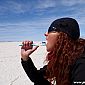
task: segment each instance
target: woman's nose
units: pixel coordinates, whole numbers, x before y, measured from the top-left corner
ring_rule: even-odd
[[[47,32],[43,35],[48,36],[48,32]]]

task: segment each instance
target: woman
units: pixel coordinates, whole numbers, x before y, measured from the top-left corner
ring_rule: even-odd
[[[35,85],[53,85],[51,84],[60,85],[75,85],[85,84],[85,39],[83,39],[79,38],[80,34],[79,26],[76,20],[72,18],[61,18],[54,21],[53,21],[48,30],[45,34],[47,42],[46,46],[48,53],[46,57],[46,59],[48,62],[48,64],[39,70],[37,70],[32,61],[30,57],[29,57],[38,47],[37,45],[34,49],[31,44],[34,43],[31,41],[23,41],[23,45],[21,49],[21,57],[22,61],[21,62],[24,69],[31,81],[34,82]]]

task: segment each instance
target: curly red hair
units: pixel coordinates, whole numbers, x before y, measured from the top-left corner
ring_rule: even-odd
[[[52,80],[56,81],[57,85],[69,85],[71,84],[70,79],[70,74],[69,76],[70,69],[70,65],[72,65],[75,61],[76,59],[80,58],[83,53],[85,53],[85,40],[83,39],[79,39],[75,41],[73,40],[69,37],[68,36],[68,35],[62,32],[60,32],[60,34],[57,39],[56,42],[55,50],[52,52],[48,53],[47,57],[48,63],[46,73],[46,78],[51,81]]]

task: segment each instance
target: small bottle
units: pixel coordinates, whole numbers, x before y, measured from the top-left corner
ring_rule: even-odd
[[[34,43],[30,45],[34,46],[46,46],[46,42],[43,42],[39,43]],[[21,46],[23,46],[23,44],[18,45]]]

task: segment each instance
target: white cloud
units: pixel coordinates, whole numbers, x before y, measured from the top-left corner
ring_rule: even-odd
[[[55,7],[56,6],[56,2],[53,0],[38,0],[38,6],[37,4],[36,8],[41,9],[45,9],[51,7]]]
[[[0,14],[3,14],[7,12],[8,14],[8,12],[12,13],[10,12],[15,13],[24,13],[28,11],[29,9],[30,11],[30,6],[27,2],[26,4],[17,2],[18,1],[6,1],[2,4],[0,4]]]
[[[33,9],[38,10],[36,13],[36,15],[40,15],[38,14],[45,15],[43,14],[47,12],[49,13],[48,10],[45,12],[43,10],[51,7],[55,7],[52,9],[52,12],[56,12],[55,13],[57,12],[57,7],[59,4],[61,7],[63,2],[63,5],[67,6],[71,6],[70,9],[69,7],[64,11],[69,13],[67,14],[69,15],[65,14],[63,14],[62,13],[62,18],[64,16],[69,16],[77,18],[81,18],[79,19],[83,22],[80,23],[84,24],[85,22],[85,18],[84,20],[85,16],[85,8],[83,7],[78,8],[80,7],[78,6],[72,6],[73,5],[78,4],[82,4],[82,6],[85,2],[85,0],[59,0],[61,1],[53,0],[38,0],[35,4],[28,1],[27,3],[20,3],[16,1],[7,1],[3,3],[5,4],[0,5],[0,14],[6,13],[6,12],[10,11],[14,13],[21,13],[30,12],[32,8]],[[58,17],[61,17],[61,16],[59,16],[56,14],[53,15],[51,15],[46,18],[42,20],[41,21],[43,24],[44,22],[44,25],[57,18]],[[72,11],[73,11],[73,14],[70,15],[69,12]],[[40,22],[39,20],[38,22],[36,21],[36,24]],[[57,17],[55,17],[55,15],[57,15]],[[51,13],[51,9],[50,12]]]
[[[85,0],[61,0],[61,3],[65,6],[72,6],[78,4],[85,4]]]
[[[12,1],[11,1],[7,3],[8,5],[8,9],[13,12],[17,13],[21,13],[25,12],[25,9],[23,8],[23,4],[20,4],[16,2]]]
[[[23,21],[19,22],[15,23],[17,22],[13,23],[12,22],[8,23],[10,22],[6,23],[8,22],[4,23],[0,23],[0,28],[4,29],[3,28],[5,29],[10,28],[21,29],[21,27],[24,31],[25,28],[36,29],[40,29],[44,28],[47,29],[50,25],[52,22],[53,21],[58,18],[54,16],[54,17],[43,18],[39,20],[34,21],[36,20],[30,21]]]
[[[5,14],[6,12],[15,13],[23,13],[32,11],[32,9],[41,11],[41,10],[51,7],[55,7],[56,5],[55,1],[53,0],[42,0],[44,1],[40,0],[36,1],[37,2],[33,1],[36,3],[33,3],[28,1],[24,3],[22,1],[21,3],[17,1],[13,1],[9,0],[8,1],[4,1],[3,5],[1,2],[0,7],[0,14]]]

